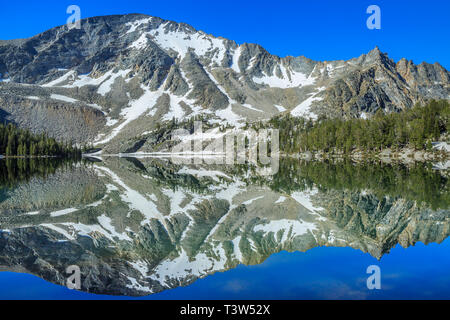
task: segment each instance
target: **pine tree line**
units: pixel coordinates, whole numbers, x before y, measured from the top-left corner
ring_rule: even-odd
[[[70,169],[79,159],[65,158],[7,158],[0,162],[0,194],[2,188],[12,188],[21,182],[28,181],[34,177],[46,178],[46,177],[55,173],[57,169],[61,168],[66,169]]]
[[[48,134],[44,133],[38,135],[30,133],[28,130],[20,129],[10,123],[8,125],[0,124],[0,154],[6,155],[7,157],[20,156],[18,157],[27,156],[43,156],[74,157],[81,157],[81,150],[73,146],[73,144],[68,142],[64,143],[57,142],[54,138],[48,137]]]
[[[447,133],[449,128],[450,106],[449,101],[444,100],[440,101],[432,101],[423,106],[418,105],[408,110],[398,113],[384,114],[380,109],[371,119],[353,119],[349,120],[337,119],[321,119],[314,123],[309,120],[287,116],[276,117],[268,123],[273,127],[280,129],[280,149],[285,152],[290,153],[309,151],[322,151],[326,152],[338,150],[349,153],[355,150],[376,151],[386,148],[398,149],[408,147],[418,150],[430,150],[432,146],[431,142],[439,140],[442,134]]]

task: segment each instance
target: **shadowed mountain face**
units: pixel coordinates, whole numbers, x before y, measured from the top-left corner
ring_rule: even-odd
[[[44,176],[27,176],[13,185],[3,187],[0,194],[0,269],[34,274],[48,281],[62,285],[66,283],[66,267],[76,265],[82,269],[82,291],[102,294],[142,296],[186,285],[216,272],[229,270],[241,263],[249,265],[261,263],[271,255],[283,250],[304,252],[319,246],[352,247],[380,258],[397,244],[407,247],[418,242],[441,242],[449,236],[450,211],[447,172],[436,171],[423,165],[408,168],[404,166],[342,163],[300,162],[287,159],[281,160],[279,173],[271,178],[256,175],[252,168],[191,165],[176,165],[162,159],[106,158],[99,162],[63,166]],[[2,172],[11,172],[10,165]],[[8,166],[6,162],[0,162],[1,167]]]
[[[302,57],[276,57],[257,44],[238,45],[233,41],[212,36],[187,25],[144,15],[124,15],[89,18],[81,21],[81,29],[70,29],[66,26],[57,27],[29,39],[0,42],[0,94],[1,118],[37,132],[45,131],[60,139],[97,143],[108,152],[124,152],[138,143],[137,151],[154,151],[148,141],[154,138],[151,134],[158,124],[174,120],[183,121],[202,115],[213,125],[241,126],[246,122],[267,119],[283,112],[314,119],[321,115],[332,117],[368,117],[379,109],[389,112],[399,111],[429,99],[450,99],[450,73],[440,65],[423,63],[418,65],[404,59],[396,63],[377,48],[357,58],[346,61],[315,61]]]

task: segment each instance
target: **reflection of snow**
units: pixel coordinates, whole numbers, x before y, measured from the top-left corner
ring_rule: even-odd
[[[177,172],[179,173],[177,174],[189,174],[200,178],[205,177],[210,177],[214,180],[219,182],[219,177],[223,177],[231,180],[231,177],[230,177],[222,172],[218,171],[204,170],[196,170],[185,167]]]
[[[293,237],[305,234],[309,231],[316,230],[315,224],[307,222],[295,220],[281,219],[283,220],[275,220],[263,225],[259,225],[255,226],[254,230],[255,232],[259,231],[263,231],[264,233],[268,233],[273,232],[275,236],[280,230],[284,231],[281,241],[282,243],[288,239],[289,232],[291,237]]]
[[[433,142],[432,144],[434,149],[438,150],[442,150],[448,152],[450,152],[450,145],[446,142]]]
[[[282,203],[286,200],[286,197],[282,196],[278,197],[280,198],[275,202],[275,204]]]
[[[150,288],[146,287],[143,286],[138,283],[137,280],[131,277],[127,277],[131,284],[127,285],[128,288],[133,289],[139,291],[151,293],[153,293],[153,292]]]
[[[215,253],[221,260],[216,260],[211,257],[209,257],[204,253],[199,253],[192,259],[189,258],[187,254],[183,249],[178,257],[172,260],[166,260],[156,267],[154,271],[154,275],[150,277],[155,280],[163,282],[167,284],[171,282],[170,279],[185,279],[189,276],[203,276],[213,271],[224,270],[227,258],[221,243],[215,252]]]
[[[248,206],[249,205],[255,201],[259,200],[260,199],[264,198],[264,196],[262,196],[252,199],[249,200],[242,203],[243,204]]]
[[[241,236],[239,236],[232,240],[233,246],[234,254],[236,258],[237,259],[241,262],[243,262],[243,258],[242,253],[240,250],[239,245],[241,240]]]
[[[146,219],[142,221],[141,225],[145,225],[152,219],[157,219],[164,223],[164,220],[162,216],[159,212],[155,203],[138,192],[130,188],[113,172],[110,169],[98,166],[96,168],[106,173],[120,186],[126,191],[120,194],[122,200],[130,205],[130,207],[141,212],[146,218]]]
[[[140,272],[144,277],[147,276],[149,269],[148,271],[148,266],[146,262],[141,260],[137,260],[139,261],[129,262],[129,264],[133,266],[133,268]]]
[[[444,162],[433,163],[433,169],[438,170],[445,170],[449,168],[450,168],[450,160],[448,160]]]
[[[300,204],[307,209],[312,212],[315,213],[315,212],[323,210],[323,208],[314,206],[311,201],[311,196],[317,195],[318,191],[317,189],[314,189],[309,191],[295,192],[292,193],[291,196],[294,199]]]
[[[50,213],[51,217],[56,217],[72,213],[78,211],[78,209],[70,208],[66,209],[58,211],[57,211]]]
[[[127,234],[123,233],[119,233],[114,229],[116,228],[112,225],[112,221],[111,218],[110,218],[105,215],[103,215],[97,218],[97,219],[102,227],[106,230],[114,237],[118,238],[119,240],[123,240],[132,241],[132,240]]]
[[[219,199],[223,199],[229,202],[230,206],[230,211],[236,207],[237,206],[233,204],[233,198],[244,190],[242,187],[246,186],[243,182],[239,181],[232,184],[228,185],[222,190],[216,194],[216,198]]]

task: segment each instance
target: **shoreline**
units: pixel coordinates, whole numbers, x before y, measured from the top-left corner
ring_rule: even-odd
[[[0,160],[3,159],[75,159],[71,157],[52,156],[6,156],[0,155]]]
[[[316,151],[307,151],[298,153],[286,154],[282,154],[285,156],[307,160],[340,160],[349,159],[356,162],[370,160],[376,160],[388,163],[393,162],[413,163],[416,162],[445,162],[450,160],[450,152],[441,150],[428,151],[424,150],[415,150],[408,148],[398,150],[384,149],[380,151],[364,151],[356,150],[350,153],[346,153],[337,151],[332,152]]]
[[[450,152],[446,149],[428,151],[424,150],[414,150],[410,148],[405,148],[398,150],[384,149],[380,151],[364,151],[356,150],[350,153],[345,153],[341,151],[307,151],[296,153],[290,153],[280,152],[279,157],[287,157],[304,160],[314,160],[318,161],[331,160],[336,161],[351,160],[355,162],[370,161],[380,161],[386,163],[414,163],[418,162],[433,163],[450,163]],[[224,155],[198,154],[182,154],[184,153],[173,154],[168,152],[134,153],[102,154],[99,151],[94,153],[83,153],[79,159],[86,158],[118,157],[153,158],[166,158],[171,156],[182,157],[187,157],[222,156]],[[5,159],[77,159],[72,157],[54,156],[8,156],[0,155],[0,160]]]

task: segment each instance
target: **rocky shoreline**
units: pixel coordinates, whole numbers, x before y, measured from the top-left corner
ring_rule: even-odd
[[[347,154],[341,151],[328,152],[320,151],[308,151],[295,154],[284,154],[282,155],[300,159],[309,160],[328,160],[326,159],[339,160],[350,159],[356,162],[371,160],[378,160],[385,163],[398,162],[404,163],[425,162],[433,162],[446,163],[450,162],[450,152],[446,150],[434,150],[430,151],[420,150],[416,150],[409,148],[404,148],[399,150],[385,149],[378,151],[366,151],[356,150],[351,153]]]

